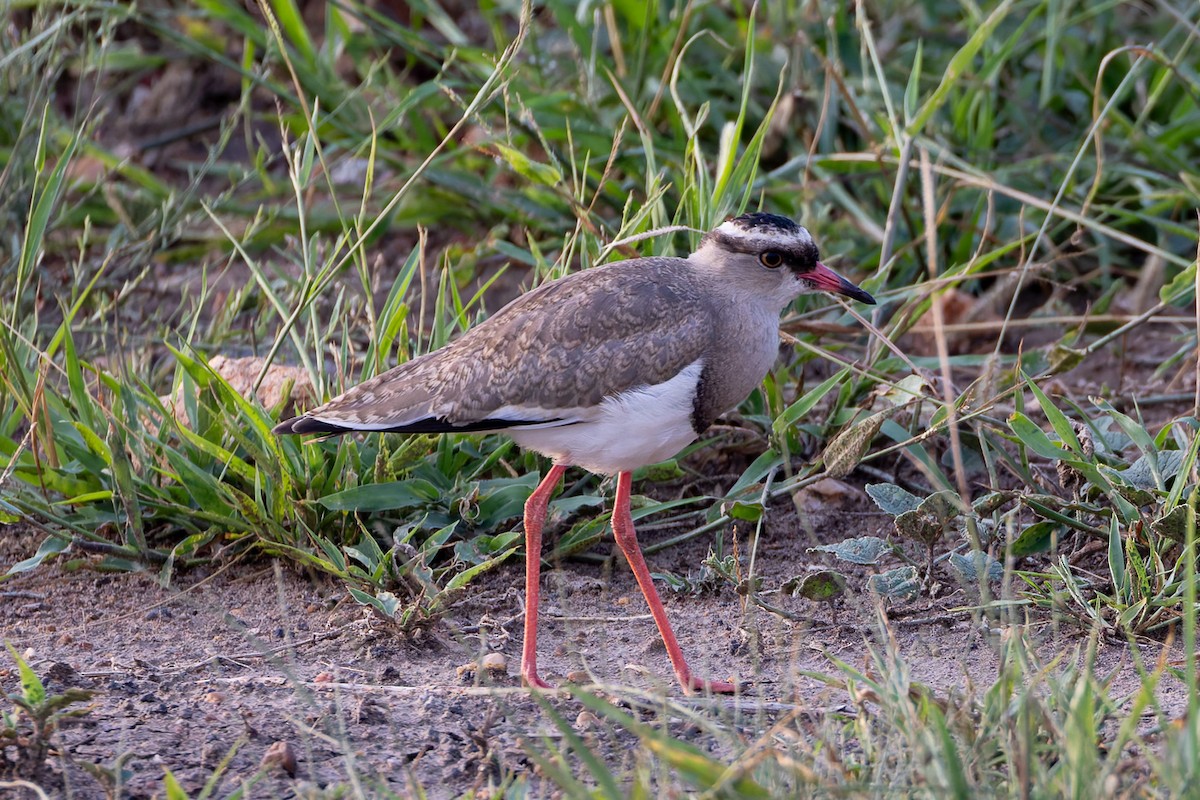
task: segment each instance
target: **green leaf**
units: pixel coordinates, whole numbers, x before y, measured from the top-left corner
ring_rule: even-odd
[[[186,792],[185,792],[173,774],[169,769],[165,768],[163,781],[166,800],[190,800]]]
[[[523,533],[514,531],[491,535],[480,535],[469,539],[456,542],[454,549],[455,557],[468,564],[476,565],[484,562],[496,555],[517,546],[523,538]]]
[[[39,678],[20,655],[11,643],[6,642],[6,646],[17,665],[22,689],[22,697],[29,705],[35,707],[41,704],[46,698],[46,693],[43,685]]]
[[[1014,412],[1008,419],[1009,426],[1020,442],[1040,456],[1052,460],[1059,460],[1072,457],[1072,453],[1068,450],[1051,441],[1041,428],[1021,412]]]
[[[399,510],[418,507],[432,503],[439,499],[440,494],[435,486],[426,480],[415,478],[406,480],[382,483],[361,485],[322,497],[317,501],[328,510],[366,513],[388,510]]]
[[[789,594],[794,597],[798,596],[812,601],[823,602],[831,602],[844,594],[848,581],[844,575],[834,570],[820,570],[820,571],[790,578],[781,585],[781,591]]]
[[[550,559],[559,559],[587,549],[601,541],[605,536],[609,526],[610,515],[606,513],[598,516],[581,520],[572,526],[568,532],[560,537],[550,555]]]
[[[1024,376],[1026,384],[1034,395],[1060,441],[1073,452],[1076,457],[1083,457],[1083,452],[1072,422],[1041,389],[1038,385],[1027,376]]]
[[[395,619],[396,612],[401,606],[400,600],[392,592],[381,591],[374,595],[369,594],[354,587],[348,587],[348,591],[355,600],[361,604],[369,606],[377,611],[388,619]]]
[[[918,509],[913,511],[903,513],[895,518],[895,527],[898,533],[907,540],[931,544],[940,540],[945,532],[945,525],[935,517],[927,512]]]
[[[1054,540],[1055,534],[1060,526],[1055,522],[1047,520],[1042,520],[1026,527],[1008,546],[1008,554],[1015,558],[1049,551]]]
[[[310,67],[316,63],[316,50],[300,11],[294,0],[271,0],[270,4],[276,18],[287,40],[297,48],[306,65]]]
[[[906,124],[910,124],[917,111],[920,89],[920,78],[922,74],[923,42],[918,39],[912,67],[909,72],[909,77],[903,97],[903,108]]]
[[[1168,513],[1157,518],[1150,523],[1150,530],[1157,535],[1181,543],[1186,541],[1188,506],[1184,504],[1179,504]]]
[[[1146,490],[1166,490],[1166,481],[1174,477],[1179,471],[1184,460],[1185,452],[1177,450],[1159,451],[1154,458],[1150,452],[1142,456],[1125,470],[1115,474],[1136,488]]]
[[[513,538],[508,549],[496,556],[462,571],[453,577],[439,594],[439,598],[450,592],[463,587],[477,576],[495,567],[507,559],[517,551],[517,542]]]
[[[1187,299],[1194,290],[1196,280],[1197,262],[1194,262],[1177,275],[1160,290],[1160,299],[1162,303],[1172,304]]]
[[[850,369],[845,367],[806,393],[793,403],[778,416],[773,425],[773,429],[776,434],[780,434],[784,432],[792,425],[805,416],[834,388],[838,386],[850,376]]]
[[[1126,561],[1118,518],[1114,515],[1110,522],[1108,545],[1108,562],[1114,587],[1123,602],[1131,601],[1129,577],[1126,568]]]
[[[1012,5],[1012,0],[1005,0],[978,26],[967,41],[952,57],[943,74],[941,82],[915,115],[911,123],[906,126],[906,131],[911,137],[920,134],[928,121],[948,99],[951,93],[960,83],[962,76],[970,67],[983,44],[991,39],[993,31],[1008,13]]]
[[[750,487],[759,484],[771,470],[780,465],[782,461],[780,454],[772,449],[768,449],[753,461],[730,489],[726,496],[733,499]]]
[[[1087,351],[1069,347],[1060,342],[1049,348],[1046,372],[1052,375],[1056,375],[1073,369],[1083,362],[1087,355]]]
[[[607,765],[588,745],[569,723],[559,713],[546,697],[538,692],[533,692],[533,699],[559,730],[567,747],[574,753],[591,774],[599,788],[598,796],[605,798],[619,798],[623,795],[614,775]],[[564,765],[562,771],[569,781],[560,785],[571,786],[577,782]],[[557,766],[563,762],[555,757],[552,762]],[[591,796],[586,790],[580,797]],[[560,752],[556,749],[555,756]]]
[[[14,564],[3,574],[6,577],[31,570],[41,565],[45,560],[65,551],[71,546],[71,538],[60,535],[51,535],[42,541],[34,555]]]
[[[476,527],[491,531],[507,521],[521,516],[526,502],[532,492],[536,488],[537,476],[531,473],[518,478],[506,478],[480,481],[478,485],[479,497],[476,504],[476,516],[472,523]]]
[[[513,170],[524,177],[550,187],[556,187],[562,182],[563,178],[562,172],[554,166],[538,162],[530,158],[520,151],[500,142],[496,142],[492,145]]]
[[[759,503],[749,503],[738,501],[728,508],[727,513],[731,518],[752,522],[757,522],[762,516],[764,511],[763,506]]]

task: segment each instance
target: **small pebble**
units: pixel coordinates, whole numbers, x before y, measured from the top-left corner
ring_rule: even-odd
[[[284,771],[290,776],[295,776],[297,767],[296,751],[288,741],[276,741],[267,748],[260,763],[260,768],[267,769],[278,767]]]
[[[507,673],[508,665],[506,657],[502,653],[496,652],[491,652],[483,656],[480,662],[480,668],[488,672],[502,674]]]

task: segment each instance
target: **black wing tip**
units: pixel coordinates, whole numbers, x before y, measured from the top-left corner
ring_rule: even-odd
[[[560,419],[520,421],[501,419],[485,419],[471,422],[454,424],[442,418],[427,418],[403,425],[385,428],[373,428],[365,429],[347,425],[340,425],[306,415],[302,415],[279,422],[272,430],[275,434],[320,434],[333,435],[355,432],[378,433],[425,434],[500,432],[509,429],[550,422],[560,422]]]
[[[353,431],[350,427],[340,426],[305,415],[301,415],[280,422],[271,431],[276,434],[338,434]]]

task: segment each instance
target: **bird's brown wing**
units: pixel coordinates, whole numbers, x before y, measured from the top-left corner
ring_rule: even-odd
[[[616,263],[577,273],[544,285],[520,297],[448,346],[400,365],[358,385],[320,407],[280,424],[277,431],[295,433],[361,430],[412,432],[478,431],[579,422],[605,398],[637,387],[665,382],[702,356],[711,341],[711,302],[692,268],[683,259],[649,258]]]

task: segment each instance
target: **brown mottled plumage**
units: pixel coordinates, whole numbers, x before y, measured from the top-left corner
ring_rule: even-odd
[[[522,678],[533,687],[548,687],[536,672],[536,640],[541,531],[550,497],[567,465],[617,477],[613,530],[648,602],[684,690],[735,691],[732,683],[693,678],[678,646],[638,546],[629,508],[631,470],[668,458],[697,437],[720,414],[741,402],[761,381],[778,355],[778,318],[785,306],[800,293],[831,290],[871,304],[871,296],[822,265],[809,233],[789,219],[769,214],[748,214],[725,222],[706,235],[688,259],[655,257],[623,261],[572,274],[531,291],[445,347],[398,366],[275,428],[280,433],[504,431],[521,445],[552,457],[554,465],[525,505],[527,620],[522,655]]]
[[[683,280],[690,269],[684,259],[652,258],[610,264],[570,275],[524,294],[444,348],[406,362],[358,385],[294,422],[304,428],[306,418],[356,428],[397,430],[433,418],[445,421],[441,431],[490,421],[486,429],[503,430],[513,421],[493,419],[496,411],[507,406],[548,410],[596,406],[607,396],[669,379],[711,347],[714,336],[715,303],[698,282]]]

